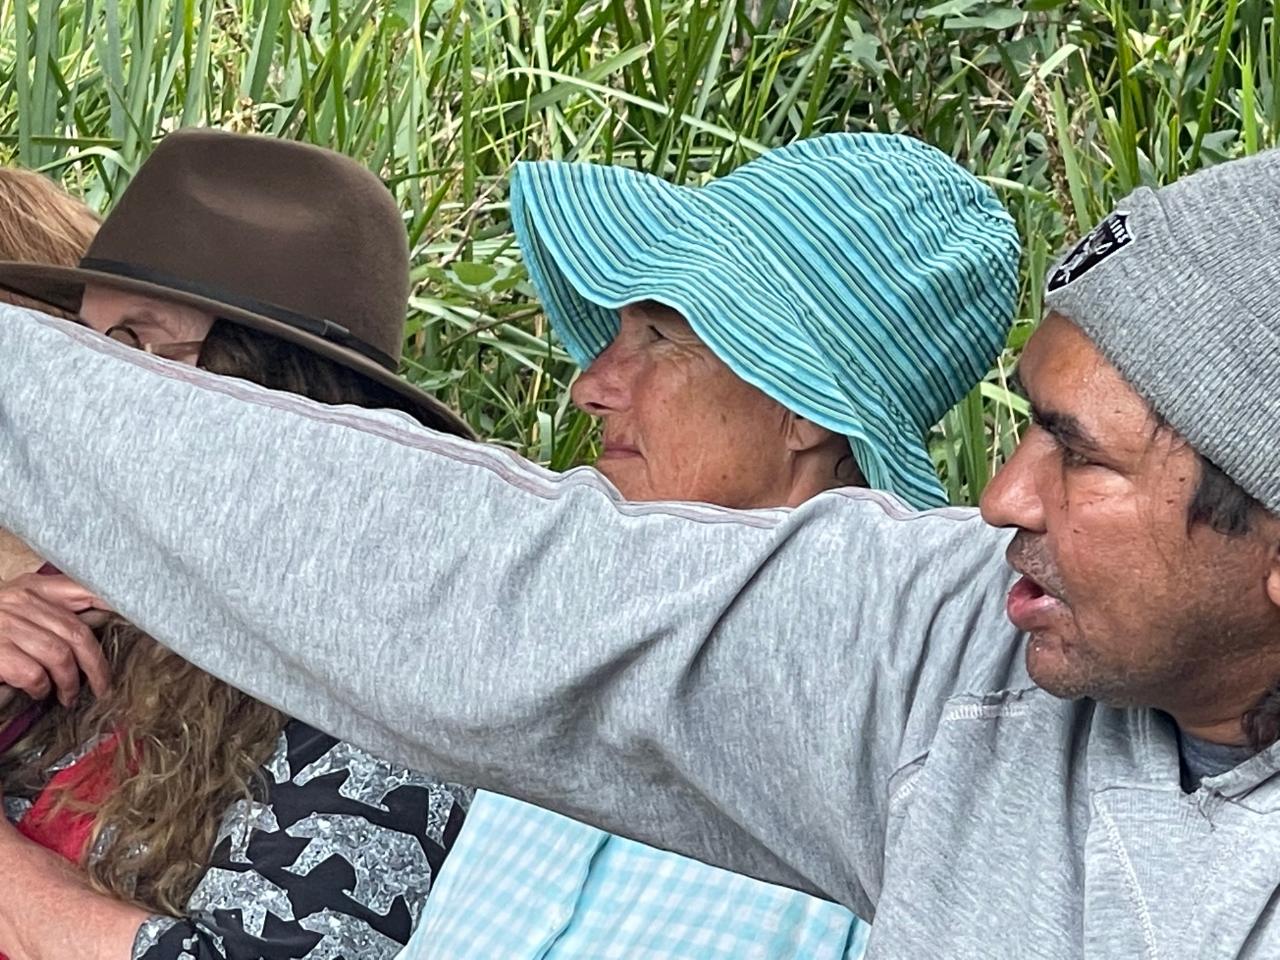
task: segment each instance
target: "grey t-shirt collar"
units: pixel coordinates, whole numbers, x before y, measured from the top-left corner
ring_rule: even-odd
[[[1202,780],[1222,774],[1238,766],[1255,755],[1256,751],[1251,746],[1214,743],[1179,731],[1178,735],[1183,789],[1189,792],[1197,790]]]

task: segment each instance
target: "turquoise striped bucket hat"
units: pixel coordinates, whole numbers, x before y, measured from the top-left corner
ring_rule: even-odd
[[[1018,295],[1019,242],[1015,225],[990,188],[936,149],[905,135],[831,134],[773,150],[703,187],[681,187],[627,168],[584,163],[524,162],[517,165],[511,185],[511,216],[529,274],[557,336],[578,364],[585,368],[617,335],[620,307],[643,300],[656,300],[682,313],[702,340],[733,372],[789,409],[846,437],[869,485],[892,492],[919,509],[946,503],[926,445],[927,432],[987,372],[1005,343]]]

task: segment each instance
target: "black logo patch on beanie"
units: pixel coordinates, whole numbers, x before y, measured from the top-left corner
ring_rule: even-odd
[[[1117,211],[1108,216],[1074,246],[1048,278],[1047,291],[1052,292],[1062,288],[1082,276],[1110,256],[1133,242],[1134,236],[1128,225],[1129,213]]]

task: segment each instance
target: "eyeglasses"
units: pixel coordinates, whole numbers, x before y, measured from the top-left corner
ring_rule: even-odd
[[[187,363],[193,363],[198,359],[203,342],[199,340],[164,343],[145,343],[132,328],[125,324],[117,324],[104,332],[107,337],[125,345],[162,358]]]

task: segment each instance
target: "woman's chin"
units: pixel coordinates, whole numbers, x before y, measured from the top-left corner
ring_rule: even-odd
[[[628,501],[642,501],[658,499],[654,496],[638,458],[628,457],[601,457],[594,466]]]

